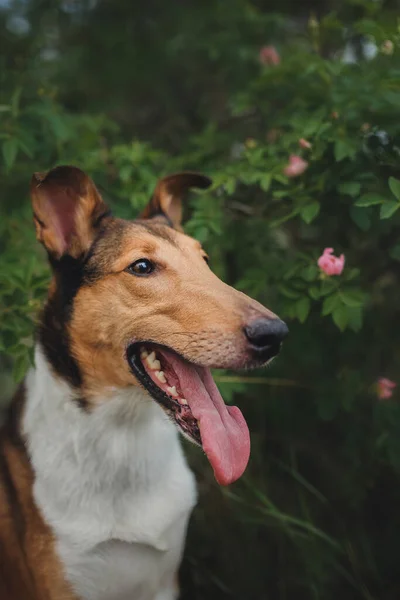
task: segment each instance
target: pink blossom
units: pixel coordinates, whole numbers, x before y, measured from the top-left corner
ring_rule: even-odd
[[[310,142],[303,138],[300,138],[298,144],[299,142],[299,146],[305,149],[311,149],[312,145]]]
[[[345,257],[342,253],[339,258],[333,255],[333,248],[325,248],[323,254],[319,257],[318,261],[318,265],[322,271],[326,274],[330,276],[335,275],[339,275],[343,272],[345,261]]]
[[[377,394],[379,399],[387,399],[392,397],[394,388],[396,388],[397,384],[389,379],[381,377],[377,380]]]
[[[295,155],[290,155],[289,159],[289,163],[283,170],[284,174],[291,178],[296,177],[302,174],[308,167],[308,162],[304,160],[299,156]]]
[[[280,56],[275,47],[271,45],[267,46],[263,46],[260,50],[259,55],[259,59],[262,65],[275,66],[280,63]]]

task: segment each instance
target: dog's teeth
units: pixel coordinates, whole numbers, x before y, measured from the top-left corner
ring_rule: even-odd
[[[168,387],[167,390],[173,397],[177,397],[178,395],[176,388],[176,386],[171,386],[173,387]]]
[[[166,379],[164,372],[162,371],[157,370],[155,373],[155,375],[160,382],[162,383],[166,383],[167,380]]]
[[[143,360],[147,358],[149,355],[147,351],[143,348],[141,348],[140,358]]]
[[[179,398],[178,401],[181,405],[188,405],[188,404],[187,400],[183,398]]]
[[[156,355],[154,350],[147,356],[146,360],[148,365],[152,370],[156,370],[160,371],[161,369],[161,365],[160,361],[156,359]]]

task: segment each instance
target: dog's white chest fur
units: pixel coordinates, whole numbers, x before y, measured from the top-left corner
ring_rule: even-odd
[[[37,503],[56,536],[58,551],[68,579],[82,600],[172,600],[176,598],[175,574],[181,560],[188,518],[196,500],[194,477],[186,465],[175,427],[168,421],[163,412],[145,392],[137,388],[115,393],[114,397],[105,399],[92,413],[86,414],[72,401],[70,388],[52,375],[39,348],[36,353],[36,368],[29,373],[27,380],[27,405],[24,417],[24,428],[35,473],[34,495]]]

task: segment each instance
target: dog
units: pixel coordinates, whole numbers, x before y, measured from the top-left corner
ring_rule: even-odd
[[[208,266],[208,256],[198,241],[182,233],[182,204],[190,188],[208,189],[212,181],[198,173],[179,173],[161,179],[148,206],[135,222],[113,216],[90,178],[77,167],[59,166],[44,174],[34,174],[30,187],[37,239],[45,246],[53,273],[48,296],[37,331],[34,363],[10,406],[0,441],[0,600],[176,600],[180,594],[177,575],[183,551],[189,516],[196,502],[196,486],[181,449],[178,432],[203,449],[220,484],[227,485],[239,478],[247,466],[250,450],[249,431],[240,409],[225,405],[211,375],[210,368],[235,369],[263,366],[277,354],[288,327],[270,310],[222,282]]]

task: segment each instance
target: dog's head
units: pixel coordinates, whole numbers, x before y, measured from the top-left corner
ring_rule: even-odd
[[[286,325],[262,305],[223,283],[210,269],[206,253],[198,241],[184,234],[181,228],[182,201],[190,188],[207,188],[211,182],[207,177],[193,173],[181,173],[164,178],[158,183],[152,199],[139,219],[130,222],[112,216],[91,179],[76,167],[58,167],[45,174],[34,174],[31,191],[37,237],[46,248],[53,271],[53,278],[38,337],[56,374],[65,377],[94,410],[98,396],[112,398],[112,390],[140,384],[160,404],[186,437],[202,445],[214,468],[218,482],[228,483],[240,476],[246,466],[249,454],[249,437],[247,427],[238,408],[225,406],[210,373],[210,368],[244,368],[264,365],[276,355],[287,332]]]

